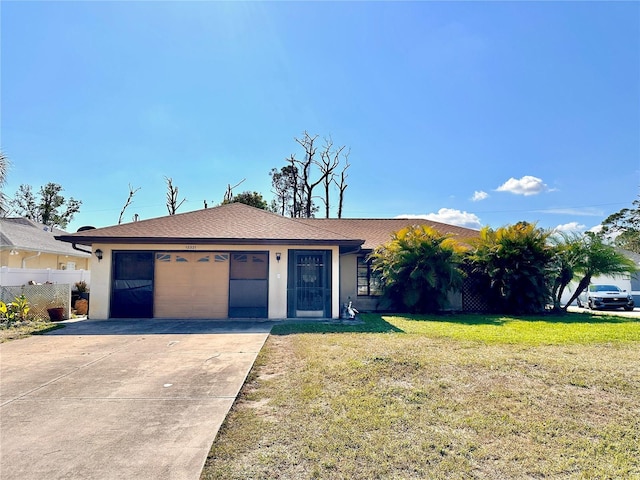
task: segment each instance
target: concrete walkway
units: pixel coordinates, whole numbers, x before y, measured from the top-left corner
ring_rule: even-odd
[[[213,440],[267,337],[272,325],[269,321],[260,323],[193,320],[146,320],[128,320],[84,321],[70,324],[49,334],[0,344],[0,476],[3,480],[18,479],[198,479]]]

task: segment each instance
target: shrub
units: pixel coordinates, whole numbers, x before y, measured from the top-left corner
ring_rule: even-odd
[[[502,313],[522,314],[543,312],[551,296],[548,279],[552,261],[554,257],[554,248],[548,244],[549,232],[526,222],[521,222],[494,230],[489,227],[483,228],[478,239],[472,241],[473,249],[467,258],[469,272],[480,294],[484,295],[491,310]]]
[[[17,296],[12,303],[6,304],[4,302],[0,302],[0,318],[9,324],[11,324],[17,321],[25,321],[30,308],[28,301],[24,295]]]
[[[380,273],[383,284],[383,297],[389,305],[395,308],[402,308],[414,313],[422,313],[440,311],[446,306],[448,293],[461,287],[462,275],[458,267],[461,259],[460,255],[464,249],[451,236],[441,234],[431,227],[423,225],[404,228],[393,234],[392,239],[385,244],[376,248],[370,256],[373,270]]]

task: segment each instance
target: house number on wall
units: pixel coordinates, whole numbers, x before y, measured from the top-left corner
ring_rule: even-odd
[[[197,248],[197,246],[195,245],[186,245],[185,248],[187,250],[196,250]]]

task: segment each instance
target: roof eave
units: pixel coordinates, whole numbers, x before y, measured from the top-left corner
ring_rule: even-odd
[[[177,244],[200,245],[253,245],[257,244],[264,245],[313,245],[324,246],[333,245],[358,247],[364,243],[364,240],[344,239],[271,239],[249,238],[198,238],[182,237],[178,238],[152,237],[111,237],[62,235],[54,237],[61,241],[89,246],[95,243],[106,244],[133,244],[137,245],[148,244]]]
[[[11,245],[3,245],[1,249],[4,250],[14,250],[32,252],[39,252],[43,254],[61,255],[68,256],[84,257],[89,258],[90,254],[87,253],[83,254],[78,252],[72,251],[68,251],[58,250],[47,248],[38,247],[21,245],[17,244],[13,244]]]

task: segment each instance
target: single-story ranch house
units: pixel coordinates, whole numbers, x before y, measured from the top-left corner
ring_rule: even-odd
[[[380,292],[379,285],[365,258],[372,249],[390,239],[393,232],[412,224],[428,224],[441,232],[467,239],[479,235],[475,230],[419,219],[293,219],[238,203],[98,229],[86,229],[73,234],[58,235],[57,239],[74,244],[89,246],[93,252],[90,313],[92,319],[121,318],[340,318],[344,304],[350,301],[361,311],[376,311]]]

